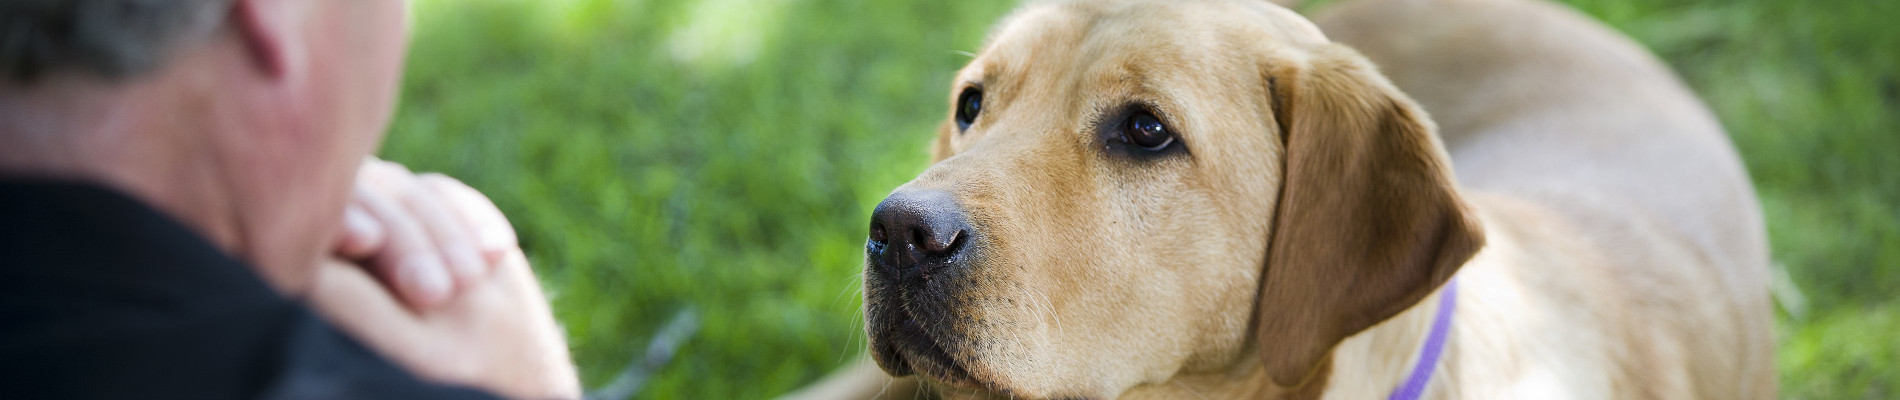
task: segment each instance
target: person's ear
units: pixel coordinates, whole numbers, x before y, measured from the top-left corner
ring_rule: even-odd
[[[1411,307],[1441,285],[1484,244],[1481,227],[1458,195],[1448,159],[1425,112],[1391,85],[1370,63],[1349,48],[1329,44],[1319,47],[1305,63],[1269,67],[1266,73],[1274,116],[1285,149],[1283,179],[1262,278],[1255,322],[1260,355],[1272,380],[1285,387],[1300,387],[1313,377],[1338,343]]]
[[[302,64],[303,51],[291,41],[300,37],[296,24],[292,1],[268,0],[235,0],[229,15],[229,24],[244,46],[257,70],[266,77],[283,78],[296,75],[296,68]]]

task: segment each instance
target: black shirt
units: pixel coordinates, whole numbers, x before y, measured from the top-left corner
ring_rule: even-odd
[[[276,293],[247,266],[227,256],[194,232],[134,199],[100,188],[77,184],[41,182],[0,182],[0,399],[493,399],[480,391],[425,383],[337,331],[303,306]]]

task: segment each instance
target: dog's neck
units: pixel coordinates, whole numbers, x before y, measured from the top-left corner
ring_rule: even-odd
[[[1336,347],[1326,366],[1307,384],[1298,388],[1286,388],[1273,383],[1260,362],[1252,357],[1243,357],[1226,371],[1179,375],[1164,383],[1138,386],[1125,393],[1121,399],[1212,399],[1237,398],[1302,400],[1313,399],[1352,399],[1385,398],[1406,379],[1423,352],[1423,345],[1438,313],[1438,304],[1443,293],[1442,288],[1412,307],[1388,320],[1346,340]],[[1450,358],[1456,349],[1447,346],[1440,364]],[[1257,354],[1250,350],[1243,354]]]
[[[1386,398],[1408,378],[1415,366],[1419,365],[1427,347],[1427,338],[1440,311],[1439,307],[1443,296],[1454,294],[1441,289],[1398,315],[1357,335],[1350,337],[1334,349],[1331,359],[1333,371],[1327,383],[1323,399],[1363,399]],[[1426,367],[1440,370],[1456,349],[1444,343],[1439,343],[1443,352],[1435,363]],[[1435,373],[1432,379],[1445,379]]]

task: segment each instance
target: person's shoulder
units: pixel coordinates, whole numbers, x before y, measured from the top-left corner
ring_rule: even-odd
[[[17,180],[0,180],[0,298],[12,303],[23,300],[38,302],[98,300],[122,307],[167,307],[166,313],[176,314],[201,309],[217,309],[236,304],[281,306],[287,303],[241,262],[228,255],[190,228],[139,200],[107,187],[78,182]]]

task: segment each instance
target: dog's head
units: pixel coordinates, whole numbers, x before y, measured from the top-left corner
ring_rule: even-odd
[[[1131,1],[1037,2],[1006,19],[980,54],[957,75],[950,92],[950,119],[941,125],[933,152],[937,163],[877,206],[870,228],[865,275],[867,329],[874,358],[892,375],[916,374],[941,387],[1020,397],[1113,398],[1137,385],[1162,383],[1180,374],[1263,370],[1279,388],[1299,387],[1316,376],[1337,343],[1413,305],[1448,278],[1482,243],[1480,232],[1454,191],[1447,159],[1424,114],[1353,51],[1328,42],[1313,25],[1291,12],[1262,1]]]

